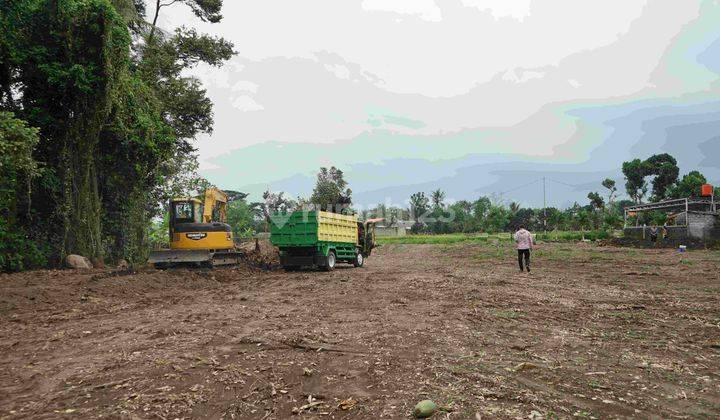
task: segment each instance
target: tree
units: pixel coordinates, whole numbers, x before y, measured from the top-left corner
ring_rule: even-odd
[[[676,159],[667,153],[650,156],[645,162],[649,174],[656,175],[652,183],[653,187],[652,190],[653,200],[659,201],[665,198],[667,189],[674,184],[675,184],[678,178],[679,170]]]
[[[500,232],[505,230],[507,226],[509,213],[504,207],[496,205],[492,205],[489,210],[486,217],[484,225],[486,232],[493,233]]]
[[[576,226],[581,230],[582,234],[583,241],[586,238],[584,237],[585,229],[588,227],[591,220],[590,214],[585,210],[583,209],[576,214]]]
[[[0,109],[13,111],[18,119],[39,130],[39,141],[33,152],[34,159],[43,163],[43,171],[32,181],[30,211],[18,214],[17,221],[37,244],[46,244],[51,262],[58,264],[67,253],[79,253],[101,263],[104,258],[142,260],[147,253],[149,228],[163,201],[179,185],[174,183],[177,174],[186,173],[196,160],[191,140],[200,132],[210,132],[212,128],[212,106],[198,80],[186,76],[185,70],[201,62],[218,66],[232,55],[232,45],[221,39],[197,34],[194,30],[183,27],[171,34],[158,31],[148,38],[148,26],[144,24],[145,6],[142,0],[18,0],[0,3]],[[222,5],[219,0],[186,1],[201,19],[212,21]]]
[[[616,183],[615,180],[609,179],[611,178],[606,178],[606,179],[602,181],[602,186],[609,190],[608,200],[608,204],[612,204],[613,202],[614,197],[617,191]]]
[[[565,225],[566,221],[564,215],[564,213],[556,208],[552,207],[548,207],[546,210],[547,214],[547,230],[554,230],[563,229]]]
[[[231,228],[235,238],[251,238],[256,228],[256,220],[259,215],[256,207],[249,205],[244,198],[239,199],[235,199],[228,204],[227,211],[227,221]]]
[[[203,21],[214,23],[219,22],[222,18],[221,12],[222,4],[222,0],[170,0],[166,3],[164,3],[160,0],[156,0],[155,11],[149,34],[148,39],[152,40],[156,30],[156,26],[161,9],[177,3],[188,5],[194,14]],[[142,9],[144,12],[144,4]]]
[[[644,162],[639,159],[634,159],[634,160],[622,163],[622,171],[625,176],[626,182],[625,186],[628,195],[637,203],[641,203],[647,191],[647,184],[644,178],[649,174],[648,167]]]
[[[531,209],[523,208],[525,209],[518,209],[518,211],[511,213],[507,224],[507,228],[511,231],[517,231],[520,227],[524,227],[527,229],[533,229],[536,222],[534,211]]]
[[[32,181],[39,175],[39,166],[31,154],[39,141],[37,129],[30,127],[23,121],[15,118],[13,114],[8,112],[0,112],[0,271],[16,271],[39,266],[44,263],[44,257],[38,248],[27,236],[26,230],[16,222],[18,213],[31,211],[31,195]]]
[[[471,232],[477,230],[472,213],[474,204],[465,200],[461,200],[448,206],[448,211],[452,216],[449,229],[452,232]]]
[[[592,206],[595,211],[603,209],[605,206],[604,199],[596,192],[590,192],[587,197],[590,201],[591,206]]]
[[[332,212],[341,213],[350,206],[352,202],[351,197],[352,192],[347,186],[342,170],[333,166],[330,168],[321,167],[317,175],[316,185],[313,191],[310,201],[314,205],[319,209]]]
[[[669,189],[668,195],[673,198],[681,198],[696,197],[700,195],[702,185],[707,183],[707,179],[698,171],[692,171],[683,176],[681,180],[674,186]]]
[[[253,203],[254,207],[260,208],[264,218],[266,221],[270,221],[270,216],[274,213],[287,213],[292,211],[299,206],[293,199],[284,197],[284,192],[274,193],[268,189],[263,194],[263,203]]]
[[[429,210],[429,199],[426,197],[424,192],[418,192],[411,195],[410,200],[410,214],[416,225],[422,225],[424,217],[425,217]]]
[[[443,200],[444,202],[445,196],[446,196],[444,191],[437,189],[431,193],[431,200],[433,204],[433,208],[436,209],[442,209],[444,205]]]
[[[479,223],[483,219],[486,217],[489,210],[492,205],[491,200],[487,197],[480,197],[473,203],[473,207],[472,211],[474,219]]]

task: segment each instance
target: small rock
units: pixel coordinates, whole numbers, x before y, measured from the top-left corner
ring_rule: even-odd
[[[433,415],[437,411],[437,407],[436,403],[431,400],[425,400],[418,402],[414,408],[413,412],[413,416],[417,418],[427,418]]]
[[[344,400],[339,403],[338,407],[343,410],[350,410],[357,405],[358,402],[352,398],[349,398]]]
[[[543,420],[545,417],[539,412],[535,410],[532,410],[528,417],[531,420]]]
[[[524,371],[538,368],[538,366],[532,363],[528,362],[523,362],[519,364],[514,368],[515,373],[516,372],[520,372]]]
[[[65,262],[68,268],[77,269],[89,269],[93,268],[93,266],[89,259],[83,256],[75,254],[71,254],[66,257]]]

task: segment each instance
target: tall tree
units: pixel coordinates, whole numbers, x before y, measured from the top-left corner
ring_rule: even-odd
[[[446,195],[445,192],[440,189],[431,192],[431,198],[434,210],[435,209],[442,209],[444,204],[444,200]]]
[[[410,214],[414,221],[416,226],[422,224],[422,220],[426,215],[430,208],[429,204],[429,200],[426,196],[424,192],[417,192],[410,196]]]
[[[647,184],[644,178],[649,174],[648,167],[641,159],[635,159],[634,160],[622,163],[622,171],[625,176],[626,182],[625,186],[628,195],[637,203],[641,203],[643,198],[647,192]]]
[[[667,153],[653,155],[645,161],[648,173],[655,176],[652,182],[652,194],[653,200],[658,201],[665,198],[667,189],[674,184],[675,184],[678,178],[679,170],[676,159]]]
[[[218,66],[232,54],[232,45],[222,39],[199,35],[193,29],[181,28],[169,35],[160,31],[148,39],[148,26],[143,23],[145,8],[142,0],[17,0],[0,4],[0,110],[15,111],[18,118],[39,129],[39,141],[33,152],[33,158],[41,163],[43,170],[33,183],[31,210],[20,215],[19,223],[27,227],[29,236],[38,242],[49,245],[51,259],[57,264],[66,253],[80,253],[101,262],[104,257],[142,259],[151,218],[156,213],[159,193],[176,174],[186,171],[195,158],[191,141],[199,132],[209,132],[212,127],[212,105],[198,81],[184,75],[184,70],[200,62]],[[195,5],[219,9],[220,2],[197,1]]]
[[[668,193],[671,198],[681,198],[696,197],[700,195],[702,185],[707,183],[707,180],[704,175],[697,171],[692,171],[683,176],[681,180],[675,186],[671,187]]]
[[[26,122],[15,118],[13,114],[8,112],[0,112],[0,271],[15,271],[34,267],[42,264],[44,259],[39,249],[32,241],[28,240],[26,230],[17,220],[18,214],[31,211],[31,203],[30,199],[33,180],[38,176],[40,169],[38,164],[33,157],[33,150],[39,141],[37,129],[27,126]]]
[[[604,208],[605,207],[605,203],[603,198],[599,193],[595,192],[590,192],[587,197],[590,201],[590,204],[595,211],[600,210]]]
[[[345,181],[343,171],[333,166],[329,168],[323,167],[318,171],[316,184],[311,197],[311,203],[321,210],[339,213],[343,212],[350,207],[352,201],[351,196],[352,192],[350,188],[347,188],[347,182]]]
[[[152,40],[156,31],[156,26],[162,9],[173,5],[174,4],[183,4],[189,7],[195,15],[203,21],[214,23],[220,22],[222,18],[221,12],[222,6],[222,0],[167,0],[164,2],[160,0],[155,0],[155,7],[154,16],[150,28],[148,39]]]
[[[609,191],[608,196],[608,204],[612,205],[614,200],[615,195],[617,191],[617,189],[615,180],[608,178],[606,178],[606,179],[602,181],[602,186],[606,188]]]

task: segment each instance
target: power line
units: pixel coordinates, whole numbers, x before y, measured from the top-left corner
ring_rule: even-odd
[[[589,191],[593,188],[583,188],[583,186],[582,185],[578,185],[572,184],[567,183],[548,178],[549,181],[566,186],[574,188],[583,190],[584,191]]]
[[[502,192],[497,193],[500,195],[501,195],[521,189],[539,182],[543,179],[537,179],[535,180],[530,182],[516,187]]]

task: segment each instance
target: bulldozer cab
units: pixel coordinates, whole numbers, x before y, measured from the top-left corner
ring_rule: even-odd
[[[193,198],[177,198],[171,200],[170,217],[170,223],[171,227],[177,224],[190,223],[200,223],[202,214],[201,209],[201,204],[200,200]]]

